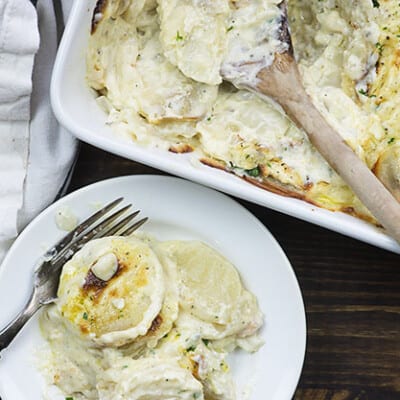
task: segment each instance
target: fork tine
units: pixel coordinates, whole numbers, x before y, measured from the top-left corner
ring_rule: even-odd
[[[123,236],[127,236],[134,232],[136,230],[145,223],[148,219],[148,217],[145,217],[134,224],[128,228],[119,235]]]
[[[94,239],[101,237],[112,236],[124,227],[128,225],[128,223],[140,213],[140,209],[130,214],[129,215],[118,222],[113,226],[112,226],[107,230],[96,235],[91,239]]]
[[[61,260],[63,264],[70,259],[75,252],[79,250],[82,246],[91,240],[103,237],[110,236],[116,233],[121,230],[124,226],[128,225],[134,217],[138,215],[140,211],[135,211],[137,212],[132,213],[114,225],[112,220],[110,223],[111,227],[107,225],[97,229],[91,231],[85,235],[83,235],[77,240],[69,247],[58,257],[52,262],[55,264],[59,264]],[[130,234],[136,230],[145,223],[149,219],[145,217],[132,225],[123,232],[118,235],[121,236],[126,236]],[[98,232],[93,232],[96,230]],[[126,209],[129,207],[125,207]]]
[[[72,231],[65,236],[44,254],[44,258],[51,258],[58,255],[61,251],[83,232],[92,225],[99,220],[122,201],[124,197],[121,197],[108,204],[100,210],[95,213],[85,220]]]
[[[58,262],[62,258],[67,259],[70,253],[71,255],[81,247],[95,236],[102,233],[105,229],[109,228],[110,224],[117,219],[129,209],[131,206],[130,204],[115,212],[92,228],[91,230],[85,233],[78,236],[70,243],[56,256],[50,261],[54,264]]]

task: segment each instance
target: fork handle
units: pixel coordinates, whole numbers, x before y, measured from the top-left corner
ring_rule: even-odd
[[[17,335],[27,322],[35,313],[41,306],[40,302],[38,300],[35,290],[31,294],[30,298],[24,308],[5,328],[0,331],[0,351],[8,347],[9,345]]]

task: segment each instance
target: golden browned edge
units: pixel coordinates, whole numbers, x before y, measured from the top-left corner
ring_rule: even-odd
[[[398,146],[388,147],[380,154],[373,167],[372,166],[372,171],[385,186],[400,203],[400,188],[399,181],[394,169],[396,164],[394,160],[398,160]]]
[[[194,150],[192,146],[188,144],[179,144],[175,145],[171,145],[169,148],[169,151],[176,154],[181,154],[193,152]]]
[[[270,192],[286,197],[302,200],[319,208],[324,208],[330,211],[340,211],[368,222],[377,226],[381,226],[373,219],[365,215],[358,213],[353,207],[349,206],[343,207],[339,209],[335,209],[327,207],[322,207],[306,195],[307,194],[297,192],[293,190],[287,185],[285,185],[265,175],[260,180],[247,176],[241,176],[226,167],[225,163],[209,158],[200,158],[201,163],[210,167],[222,170],[240,177],[245,181]],[[306,187],[304,191],[307,191]]]
[[[159,313],[152,322],[152,323],[147,333],[146,332],[146,336],[154,335],[163,323],[163,319],[161,315]]]
[[[94,34],[98,25],[101,21],[103,19],[97,20],[96,20],[95,16],[100,13],[103,14],[107,6],[108,2],[108,0],[97,0],[95,7],[93,11],[91,23],[91,34]]]
[[[271,179],[272,178],[263,177],[263,179],[269,179],[264,181],[260,181],[254,178],[246,176],[240,176],[242,179],[259,187],[267,190],[276,194],[283,195],[281,196],[296,198],[302,200],[307,200],[305,195],[292,190],[276,181]],[[232,174],[237,175],[232,171],[227,168],[223,162],[209,158],[201,158],[200,161],[204,164],[211,167],[219,169]]]
[[[195,122],[199,120],[199,117],[194,116],[192,117],[161,117],[158,119],[153,119],[149,117],[146,113],[142,112],[138,112],[140,116],[144,118],[150,123],[154,125],[161,125],[170,122],[177,122],[175,121],[182,122]]]

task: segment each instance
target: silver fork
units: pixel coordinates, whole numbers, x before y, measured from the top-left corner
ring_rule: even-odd
[[[43,306],[52,303],[57,297],[59,279],[63,266],[84,244],[93,239],[114,235],[126,236],[132,233],[136,230],[148,220],[148,218],[143,218],[136,222],[132,221],[141,211],[135,211],[124,217],[123,216],[131,206],[130,204],[115,211],[115,208],[122,202],[123,198],[118,198],[91,216],[83,222],[51,248],[42,256],[37,267],[34,272],[33,281],[33,289],[29,300],[22,311],[5,328],[0,331],[0,351],[6,348],[12,341],[26,323],[35,313],[39,309]],[[110,214],[113,209],[114,212]]]

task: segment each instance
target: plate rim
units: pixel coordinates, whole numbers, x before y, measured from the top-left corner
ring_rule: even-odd
[[[292,398],[298,386],[303,371],[306,354],[307,344],[307,320],[304,301],[301,289],[294,268],[279,243],[265,225],[253,214],[236,200],[225,194],[203,185],[189,181],[185,179],[177,177],[154,174],[139,174],[135,175],[130,175],[113,177],[95,182],[77,189],[53,203],[44,210],[28,224],[11,246],[6,256],[0,265],[0,281],[5,270],[8,270],[3,266],[10,263],[14,252],[30,233],[38,222],[52,214],[62,203],[74,198],[78,197],[83,193],[94,190],[102,186],[106,186],[118,181],[134,181],[139,179],[164,180],[168,180],[180,185],[196,186],[203,191],[210,192],[224,201],[228,201],[242,210],[246,217],[251,219],[253,223],[263,230],[286,266],[287,272],[296,290],[296,296],[298,301],[296,305],[301,313],[301,327],[302,331],[301,344],[301,348],[299,348],[300,359],[297,360],[298,365],[296,369],[296,378],[288,390],[290,393],[288,400]],[[4,397],[3,400],[9,400]]]

